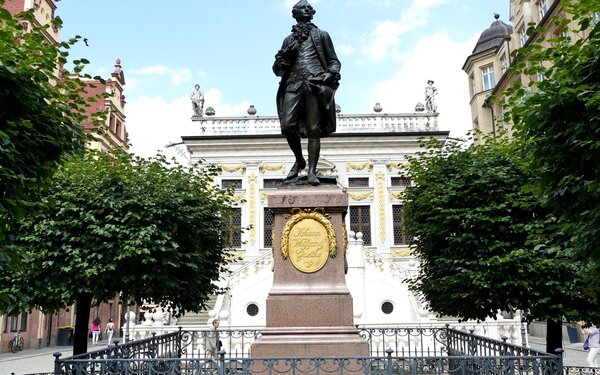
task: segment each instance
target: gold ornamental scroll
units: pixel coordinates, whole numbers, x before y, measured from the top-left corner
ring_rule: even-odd
[[[312,211],[304,211],[297,209],[291,211],[295,214],[289,217],[282,234],[281,251],[284,259],[289,257],[293,266],[300,271],[306,273],[313,273],[318,271],[324,267],[329,257],[335,257],[337,254],[337,241],[334,229],[328,218],[323,212],[325,210],[319,209]]]

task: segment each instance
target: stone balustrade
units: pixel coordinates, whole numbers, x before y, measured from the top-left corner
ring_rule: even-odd
[[[408,113],[406,114],[371,114],[349,115],[340,114],[337,118],[337,133],[356,133],[415,132],[438,131],[437,113]],[[192,120],[201,126],[203,135],[213,136],[224,135],[261,135],[280,134],[279,119],[275,116],[242,116],[238,117],[203,117]]]

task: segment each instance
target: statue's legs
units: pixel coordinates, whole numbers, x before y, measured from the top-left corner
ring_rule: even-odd
[[[301,139],[298,133],[290,133],[285,134],[286,139],[294,155],[296,160],[294,164],[286,177],[286,180],[294,178],[298,176],[299,172],[306,167],[306,162],[302,155]]]
[[[320,151],[320,138],[309,138],[308,143],[308,164],[309,168],[308,171],[308,183],[315,186],[320,184],[319,180],[317,176],[317,164],[319,159]]]
[[[285,93],[281,122],[281,126],[282,132],[285,136],[288,144],[295,157],[295,162],[287,175],[286,180],[292,179],[297,177],[300,171],[306,167],[306,162],[302,154],[302,150],[301,139],[298,128],[299,124],[299,119],[304,103],[303,92],[300,88],[299,90]]]
[[[315,186],[320,184],[317,174],[317,165],[320,154],[320,142],[321,130],[320,125],[323,114],[317,96],[313,93],[307,90],[306,101],[306,117],[308,146],[308,183]]]

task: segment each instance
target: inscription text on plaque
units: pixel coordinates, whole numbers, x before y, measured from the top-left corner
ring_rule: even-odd
[[[309,218],[305,218],[296,223],[290,230],[289,241],[289,254],[290,260],[296,269],[302,272],[309,273],[313,273],[318,271],[326,264],[329,254],[329,246],[327,230],[319,221]]]

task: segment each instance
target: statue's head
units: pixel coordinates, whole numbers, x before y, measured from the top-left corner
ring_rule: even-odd
[[[292,12],[293,18],[299,21],[310,21],[313,17],[316,12],[312,6],[305,0],[299,0],[293,7]]]

